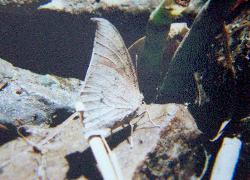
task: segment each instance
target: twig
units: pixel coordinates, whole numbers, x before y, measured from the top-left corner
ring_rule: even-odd
[[[104,179],[107,180],[120,180],[124,179],[122,177],[121,171],[116,158],[115,156],[109,148],[107,144],[105,139],[100,136],[91,136],[89,139],[89,144],[91,148],[97,162],[98,166],[98,167],[100,170]]]
[[[208,155],[207,151],[205,149],[204,151],[206,160],[205,161],[204,167],[199,177],[196,178],[197,180],[201,180],[204,176],[208,168],[210,157],[211,159],[211,155]]]
[[[20,131],[21,128],[24,128],[21,126],[17,128],[17,133],[21,138],[23,140],[29,145],[33,147],[34,148],[35,148],[40,152],[42,153],[42,147],[39,147],[41,146],[31,141],[24,136]]]
[[[71,121],[77,116],[78,116],[78,113],[77,112],[73,114],[59,126],[57,128],[55,131],[56,132],[54,132],[42,141],[39,143],[37,144],[41,146],[46,144],[47,143],[52,139],[63,130],[64,127],[68,126],[68,123],[69,125]]]
[[[215,136],[211,139],[209,140],[212,142],[213,142],[219,139],[223,133],[225,128],[231,120],[232,119],[230,119],[225,121],[221,124],[220,128]]]
[[[211,180],[216,180],[220,179],[227,180],[231,180],[233,177],[236,165],[237,164],[240,153],[241,147],[242,147],[242,143],[240,139],[236,137],[232,138],[226,137],[223,140],[223,142],[219,151],[216,158],[213,168],[211,176]]]
[[[43,158],[45,158],[42,154],[41,159],[42,160],[38,162],[37,175],[39,179],[40,180],[47,180],[48,179],[46,175],[46,160]]]
[[[0,123],[0,129],[8,130],[8,128],[4,125]]]

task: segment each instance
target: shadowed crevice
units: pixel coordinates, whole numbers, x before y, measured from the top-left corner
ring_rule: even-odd
[[[83,80],[85,76],[91,56],[95,30],[95,24],[91,22],[90,18],[100,16],[109,20],[115,25],[121,34],[127,46],[131,44],[140,37],[143,36],[149,13],[142,13],[137,15],[125,13],[118,10],[109,9],[111,10],[101,12],[101,10],[98,15],[91,14],[73,15],[69,13],[65,13],[52,11],[39,11],[31,15],[9,14],[0,12],[0,58],[8,61],[19,67],[30,70],[36,73],[43,74],[52,74],[64,77],[74,77]]]
[[[75,179],[81,177],[79,176],[84,176],[89,179],[102,179],[101,175],[97,168],[95,159],[90,148],[87,148],[85,151],[81,152],[77,152],[70,154],[65,157],[68,162],[69,166],[69,169],[66,176],[68,180],[69,179]]]

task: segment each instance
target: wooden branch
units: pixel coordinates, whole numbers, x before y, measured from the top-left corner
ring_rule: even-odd
[[[114,156],[115,156],[109,148],[106,142],[105,143],[105,139],[100,136],[91,136],[89,139],[89,144],[91,148],[97,162],[98,167],[103,176],[104,180],[120,180],[124,179],[121,177],[123,177],[121,173],[120,168],[116,159]]]

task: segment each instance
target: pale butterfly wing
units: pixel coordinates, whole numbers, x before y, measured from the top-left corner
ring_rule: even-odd
[[[111,127],[128,116],[134,113],[141,104],[143,97],[140,92],[136,73],[127,49],[117,29],[107,20],[100,18],[92,18],[93,21],[97,23],[97,28],[94,41],[94,45],[90,63],[85,80],[85,85],[81,93],[81,101],[83,105],[85,128],[98,129],[104,127]]]

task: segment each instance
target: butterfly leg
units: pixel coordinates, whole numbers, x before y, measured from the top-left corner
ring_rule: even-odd
[[[77,101],[75,104],[76,113],[77,111],[79,115],[80,122],[83,126],[84,128],[84,121],[83,123],[84,117],[84,112],[85,108],[84,104],[80,101]]]
[[[131,123],[129,123],[130,129],[131,127],[130,131],[130,135],[127,139],[127,141],[130,145],[131,150],[133,147],[133,136],[132,138],[133,134],[134,125]],[[125,128],[125,126],[123,123],[122,127]]]
[[[141,117],[139,118],[142,119],[146,113],[147,114],[149,121],[154,125],[152,126],[156,127],[160,128],[161,126],[156,124],[152,119],[150,116],[150,115],[147,109],[145,109],[142,113],[137,116]]]
[[[84,120],[83,122],[84,118],[84,112],[83,111],[79,111],[79,115],[80,123],[84,126],[82,127],[86,126],[84,124]]]
[[[148,116],[150,122],[156,127],[160,128],[161,126],[156,124],[151,118],[149,113],[146,109],[145,112]]]
[[[134,125],[130,122],[129,124],[131,128],[130,137],[130,141],[129,139],[130,144],[130,148],[133,148],[133,133]]]

